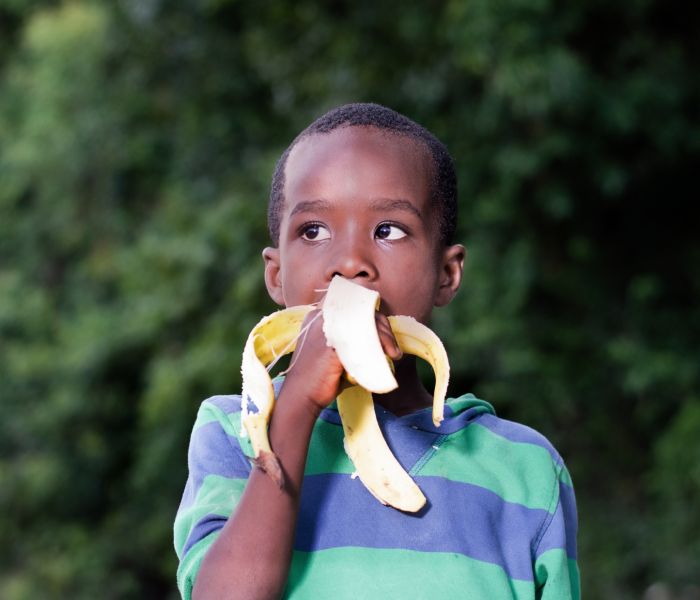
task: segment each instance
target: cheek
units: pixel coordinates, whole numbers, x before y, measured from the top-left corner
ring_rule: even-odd
[[[394,279],[391,286],[391,294],[386,294],[381,310],[387,314],[398,314],[412,316],[422,322],[427,323],[433,308],[436,296],[437,280],[432,265],[422,264],[416,264],[414,272]],[[420,277],[415,277],[418,272],[426,274]]]
[[[282,276],[282,286],[285,304],[286,306],[290,306],[313,303],[319,299],[319,294],[314,290],[323,286],[313,278],[313,270],[309,269],[307,264],[307,268],[301,267],[293,267],[284,269]]]
[[[416,318],[422,322],[427,323],[434,308],[440,281],[439,272],[439,265],[433,260],[429,259],[416,266],[416,272],[421,274],[419,277],[414,276],[410,280],[413,286],[409,289],[405,290],[406,295],[410,298]]]

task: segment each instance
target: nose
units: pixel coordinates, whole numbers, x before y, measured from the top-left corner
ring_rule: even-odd
[[[329,282],[336,275],[340,275],[348,279],[360,278],[369,281],[376,280],[378,273],[371,255],[371,251],[366,240],[352,239],[338,240],[331,250],[332,254],[328,264],[326,276]]]

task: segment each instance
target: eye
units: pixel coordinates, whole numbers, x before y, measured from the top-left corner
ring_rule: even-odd
[[[407,234],[402,228],[396,225],[389,223],[382,223],[375,229],[375,237],[379,239],[388,240],[397,240],[402,238],[406,236]]]
[[[330,233],[326,227],[318,223],[310,223],[302,227],[300,235],[304,239],[308,241],[318,241],[328,239],[330,238]]]

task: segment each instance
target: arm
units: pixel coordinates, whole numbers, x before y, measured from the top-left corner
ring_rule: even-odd
[[[580,576],[576,558],[577,512],[574,492],[570,476],[562,462],[557,469],[557,481],[554,510],[542,532],[536,548],[535,576],[538,589],[537,600],[580,600]]]
[[[334,351],[326,345],[319,317],[311,325],[307,334],[298,344],[288,373],[279,395],[269,428],[270,445],[280,461],[285,477],[285,487],[281,490],[261,469],[253,468],[238,506],[203,559],[193,590],[195,600],[211,598],[279,598],[284,591],[291,561],[295,529],[309,441],[314,424],[322,409],[334,400],[340,388],[343,369]],[[394,340],[387,335],[385,326],[379,332],[388,355],[399,358],[400,351]]]
[[[278,598],[284,589],[289,568],[304,468],[310,435],[317,414],[312,407],[293,401],[299,398],[294,389],[285,382],[270,427],[271,446],[279,459],[285,476],[286,487],[281,490],[261,469],[253,468],[239,505],[204,558],[193,591],[195,600],[210,598]]]

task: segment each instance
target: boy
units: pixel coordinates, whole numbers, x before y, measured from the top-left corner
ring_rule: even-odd
[[[570,479],[560,457],[547,441],[529,428],[496,418],[490,405],[469,395],[447,401],[444,422],[436,429],[430,418],[431,395],[421,386],[413,357],[402,357],[384,315],[404,314],[427,324],[433,307],[448,304],[460,286],[465,249],[452,241],[456,218],[456,179],[451,156],[434,136],[402,115],[373,103],[342,106],[319,118],[295,139],[279,161],[273,180],[268,219],[274,246],[264,249],[265,281],[270,297],[282,307],[317,302],[336,273],[381,293],[381,312],[376,319],[383,349],[395,362],[398,390],[375,397],[378,420],[393,452],[426,494],[428,505],[413,516],[382,505],[351,475],[354,470],[343,451],[341,422],[332,404],[340,389],[343,369],[333,350],[326,345],[320,318],[314,321],[282,384],[277,385],[278,400],[269,427],[270,444],[281,462],[286,482],[282,490],[261,470],[251,466],[240,445],[240,396],[217,396],[203,403],[192,436],[189,459],[190,475],[175,523],[175,543],[180,561],[178,584],[185,598],[386,598],[565,599],[578,597],[578,572],[575,560],[576,510]]]

